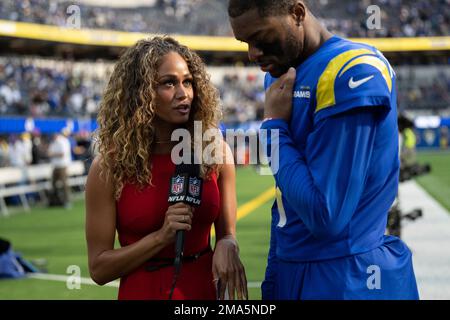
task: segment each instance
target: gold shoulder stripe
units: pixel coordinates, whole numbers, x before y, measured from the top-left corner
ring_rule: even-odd
[[[317,104],[315,112],[317,112],[322,109],[329,107],[335,104],[335,93],[334,95],[335,80],[339,72],[346,63],[352,59],[361,55],[368,54],[374,54],[374,52],[368,49],[354,49],[342,53],[331,60],[320,77],[318,83],[316,96]]]
[[[364,55],[353,60],[347,65],[345,67],[340,73],[339,76],[340,77],[349,69],[359,64],[367,64],[372,66],[376,68],[380,71],[382,75],[385,80],[390,92],[391,92],[392,88],[392,81],[389,70],[386,64],[381,59],[376,56],[370,55]]]

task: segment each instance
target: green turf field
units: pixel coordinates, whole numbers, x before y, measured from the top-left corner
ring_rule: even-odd
[[[76,202],[72,210],[39,208],[34,209],[29,213],[19,212],[7,218],[0,217],[0,236],[11,241],[15,250],[21,253],[28,259],[46,258],[48,262],[48,273],[66,275],[66,270],[69,265],[80,265],[82,277],[89,277],[87,266],[86,249],[84,237],[84,204],[81,200]],[[238,238],[241,251],[241,257],[246,269],[248,282],[259,282],[263,279],[269,241],[270,205],[269,201],[239,221],[237,227]],[[65,282],[30,279],[21,280],[0,280],[0,299],[116,299],[117,288],[88,285],[81,285],[81,290],[68,290]],[[432,173],[419,178],[418,182],[434,197],[450,210],[450,152],[427,152],[418,154],[419,162],[429,162],[432,167]],[[273,178],[269,176],[258,176],[251,167],[238,169],[237,176],[238,205],[244,204],[272,186]],[[250,288],[250,299],[260,299],[260,288]]]
[[[420,163],[429,163],[431,166],[431,172],[428,174],[420,177],[416,179],[421,186],[427,190],[427,192],[437,200],[450,212],[450,152],[419,152],[417,158]]]

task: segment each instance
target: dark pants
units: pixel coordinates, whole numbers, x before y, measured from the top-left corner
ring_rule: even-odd
[[[54,168],[52,178],[53,194],[57,203],[63,205],[68,204],[70,200],[70,189],[68,183],[67,168]]]

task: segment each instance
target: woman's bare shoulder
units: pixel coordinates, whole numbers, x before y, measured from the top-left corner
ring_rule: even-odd
[[[100,192],[104,191],[110,193],[113,189],[112,187],[113,185],[105,172],[103,172],[103,167],[102,163],[103,159],[102,155],[96,155],[90,167],[86,184],[86,190],[88,193],[89,189],[95,189],[96,192]]]

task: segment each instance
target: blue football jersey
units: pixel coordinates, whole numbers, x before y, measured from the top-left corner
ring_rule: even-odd
[[[339,257],[366,251],[381,245],[386,225],[388,211],[397,193],[399,164],[398,155],[398,137],[394,72],[383,55],[374,48],[363,44],[356,43],[334,36],[298,67],[294,88],[292,116],[289,125],[280,120],[265,121],[263,129],[276,128],[280,130],[280,150],[279,169],[275,176],[277,184],[277,199],[273,207],[273,221],[275,225],[277,256],[287,260],[302,261],[319,260]],[[268,74],[265,81],[266,90],[275,79]],[[309,195],[299,194],[307,192],[311,189]]]
[[[359,286],[365,287],[366,266],[358,265],[361,270],[348,272],[348,261],[339,258],[365,253],[380,247],[399,245],[404,247],[404,254],[397,261],[384,261],[382,255],[369,255],[377,261],[367,261],[368,264],[384,265],[393,272],[389,283],[395,284],[397,275],[401,274],[406,261],[411,265],[410,252],[401,241],[384,235],[389,210],[397,194],[399,166],[395,73],[383,55],[373,47],[333,36],[314,53],[298,66],[294,85],[292,112],[290,122],[279,119],[265,120],[260,129],[278,129],[279,137],[277,146],[279,155],[277,164],[272,163],[277,190],[277,197],[272,207],[272,224],[271,241],[265,282],[269,287],[277,268],[277,261],[304,263],[336,260],[336,264],[330,263],[342,278],[334,284],[331,278],[329,283],[330,287],[336,286],[336,292],[343,292],[341,282],[357,283],[347,277],[358,275]],[[276,80],[267,74],[265,80],[266,89]],[[311,272],[302,279],[317,278]],[[411,285],[415,287],[413,271]],[[313,284],[320,285],[321,280],[317,279]],[[393,288],[385,284],[385,288]],[[308,267],[303,270],[313,270]]]

